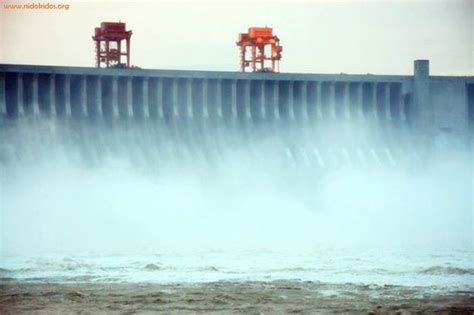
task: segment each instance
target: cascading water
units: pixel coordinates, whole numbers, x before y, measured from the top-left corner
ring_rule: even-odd
[[[297,126],[269,124],[257,127],[214,123],[210,120],[156,124],[149,121],[125,121],[103,124],[98,122],[35,118],[15,121],[5,125],[2,132],[1,163],[2,226],[0,267],[2,277],[32,281],[87,282],[204,282],[218,280],[255,280],[298,279],[340,283],[351,282],[439,287],[444,290],[472,288],[474,278],[472,216],[469,159],[461,150],[446,147],[428,152],[416,149],[416,140],[398,129],[397,137],[386,137],[387,129],[377,129],[370,124],[350,124],[343,122],[320,125],[308,122]]]

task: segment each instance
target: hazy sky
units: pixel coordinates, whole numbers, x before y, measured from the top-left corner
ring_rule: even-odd
[[[70,10],[5,10],[2,3],[14,3],[20,0],[2,0],[0,11],[0,63],[68,65],[73,66],[94,66],[94,46],[91,38],[94,27],[99,25],[101,21],[124,21],[133,32],[132,41],[132,63],[143,68],[163,68],[225,70],[237,70],[239,53],[235,43],[238,33],[245,31],[250,26],[272,26],[284,46],[281,72],[364,73],[378,73],[411,74],[413,60],[423,58],[431,59],[431,70],[432,74],[455,75],[474,75],[474,0],[420,1],[259,1],[255,3],[240,1],[175,1],[171,2],[153,1],[130,2],[120,1],[93,2],[87,1],[61,1],[70,4]]]

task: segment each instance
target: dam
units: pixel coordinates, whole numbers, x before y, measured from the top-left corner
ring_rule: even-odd
[[[310,150],[311,154],[300,148],[292,148],[292,142],[301,135],[296,131],[304,127],[311,129],[310,138],[318,139],[318,128],[330,125],[342,134],[346,125],[357,124],[371,127],[370,133],[379,135],[379,142],[385,143],[384,153],[371,152],[367,155],[376,160],[393,160],[400,152],[402,138],[410,138],[410,148],[419,148],[423,152],[429,150],[439,137],[447,137],[463,145],[468,144],[474,123],[474,77],[430,76],[429,60],[415,60],[413,75],[377,75],[278,73],[250,73],[203,71],[93,68],[0,64],[0,126],[6,134],[20,121],[35,121],[39,119],[60,122],[87,134],[99,126],[110,128],[125,126],[147,126],[167,132],[168,140],[177,137],[184,141],[198,143],[203,134],[216,139],[223,130],[234,130],[252,137],[261,131],[282,135],[286,142],[283,146],[288,156],[313,156],[319,166],[324,165],[324,150]],[[336,149],[342,160],[360,159],[365,153],[357,143],[362,139],[349,130],[342,150]]]

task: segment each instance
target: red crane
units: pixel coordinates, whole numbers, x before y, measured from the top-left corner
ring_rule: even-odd
[[[125,23],[119,22],[102,22],[100,26],[95,28],[95,32],[92,38],[95,42],[96,48],[96,65],[99,69],[102,66],[108,67],[130,68],[130,42],[132,31],[126,31],[126,27]],[[125,40],[125,50],[122,49],[122,41]],[[122,63],[122,56],[126,57],[126,62]]]
[[[266,27],[250,27],[247,33],[240,33],[238,40],[236,43],[240,48],[240,71],[245,73],[248,68],[253,72],[279,72],[279,62],[282,56],[281,55],[283,48],[279,43],[279,37],[273,35],[273,29]],[[250,59],[247,59],[248,48],[250,48]]]

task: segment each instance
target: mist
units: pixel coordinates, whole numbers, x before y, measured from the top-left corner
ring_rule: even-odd
[[[190,145],[189,141],[168,139],[165,130],[131,125],[126,128],[104,129],[85,125],[77,129],[46,120],[30,124],[19,123],[4,134],[1,180],[1,255],[18,255],[36,253],[155,253],[163,251],[184,252],[224,250],[311,251],[323,248],[379,249],[396,248],[421,250],[449,248],[472,249],[474,237],[472,207],[472,161],[466,149],[443,146],[421,157],[413,154],[409,147],[384,163],[374,152],[386,152],[386,143],[375,139],[367,124],[353,124],[344,127],[345,133],[364,140],[363,152],[342,149],[342,155],[333,153],[355,140],[341,135],[334,126],[324,126],[315,131],[308,127],[269,132],[255,132],[251,138],[237,136],[236,128],[213,132],[204,128],[205,141]],[[313,148],[328,153],[316,163]],[[294,152],[303,152],[299,159]]]

